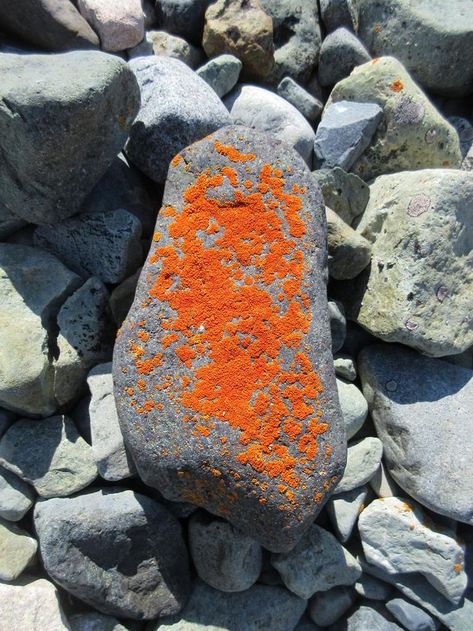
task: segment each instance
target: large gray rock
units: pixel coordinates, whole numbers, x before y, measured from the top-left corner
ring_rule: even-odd
[[[242,67],[242,63],[238,58],[233,55],[227,54],[222,54],[208,61],[207,63],[197,70],[197,74],[212,87],[219,97],[226,95],[237,83]]]
[[[0,197],[9,210],[21,218],[34,223],[48,223],[63,219],[78,211],[83,200],[104,173],[125,142],[130,125],[139,108],[139,91],[135,78],[125,63],[118,58],[96,51],[82,51],[52,55],[28,55],[2,54],[0,61],[1,84],[0,95],[3,105],[0,111]]]
[[[41,555],[46,570],[53,580],[75,596],[104,613],[134,619],[149,619],[178,612],[188,597],[190,585],[187,553],[178,521],[162,506],[149,498],[129,490],[105,489],[71,498],[42,500],[35,507],[35,526],[39,539]]]
[[[26,531],[7,521],[0,519],[0,579],[3,581],[13,581],[24,571],[27,566],[31,564],[35,556],[37,548],[37,542]]]
[[[354,221],[363,213],[367,205],[370,195],[370,190],[367,184],[357,176],[351,173],[348,173],[339,167],[332,169],[323,169],[312,172],[316,181],[321,188],[326,206],[330,207],[343,221],[349,225],[354,225]]]
[[[30,485],[26,483],[13,473],[0,466],[0,517],[7,520],[15,522],[21,520],[33,504],[34,498],[34,493]]]
[[[291,549],[311,523],[342,472],[345,461],[345,438],[334,375],[325,286],[325,232],[322,200],[310,173],[296,153],[269,137],[243,127],[227,127],[180,153],[170,170],[153,246],[140,278],[135,301],[115,345],[114,364],[115,393],[120,424],[141,478],[149,485],[158,488],[167,499],[191,502],[227,519],[240,530],[274,551]],[[285,400],[292,402],[291,422]],[[310,275],[310,294],[304,291]]]
[[[329,275],[336,280],[345,280],[352,279],[359,275],[369,264],[371,259],[371,243],[363,237],[340,218],[333,210],[326,206],[328,258],[328,265]]]
[[[348,445],[346,469],[343,476],[335,490],[335,494],[344,493],[359,487],[367,483],[374,476],[380,465],[383,452],[383,444],[377,437],[366,437]]]
[[[144,15],[141,0],[115,0],[111,3],[107,0],[77,0],[77,5],[80,12],[99,36],[102,49],[113,52],[122,51],[138,44],[144,38]]]
[[[318,78],[322,86],[332,86],[349,75],[354,67],[370,61],[371,57],[369,53],[361,41],[350,31],[347,28],[341,27],[327,35],[322,44],[318,68]]]
[[[165,181],[169,165],[174,156],[187,145],[230,123],[230,117],[222,103],[211,87],[183,63],[175,59],[155,56],[134,59],[129,64],[137,79],[141,92],[141,108],[132,126],[126,148],[127,155],[136,166],[155,182]]]
[[[442,515],[473,525],[473,481],[471,475],[473,471],[473,436],[469,427],[473,402],[473,371],[441,361],[424,357],[408,349],[389,345],[368,346],[361,354],[359,368],[363,387],[378,434],[383,441],[386,463],[389,472],[404,491],[422,504]],[[434,423],[431,419],[444,419],[443,423]]]

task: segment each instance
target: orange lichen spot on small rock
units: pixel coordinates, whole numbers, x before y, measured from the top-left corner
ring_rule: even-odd
[[[142,330],[138,332],[138,336],[143,343],[145,343],[149,340],[149,336],[148,332]]]
[[[125,388],[125,391],[128,396],[133,396],[134,394],[134,389],[132,387],[129,387]]]
[[[246,154],[241,152],[233,147],[228,145],[224,145],[218,141],[214,141],[214,146],[217,153],[226,157],[232,162],[240,162],[255,161],[255,154],[251,153]]]
[[[323,494],[321,492],[317,492],[314,497],[315,502],[318,504],[322,501],[323,498]]]
[[[394,92],[399,92],[403,90],[404,88],[404,84],[399,80],[395,80],[390,86],[390,90]]]
[[[374,58],[370,63],[373,65],[376,64],[380,62],[380,58],[378,57]]]
[[[182,155],[181,154],[177,154],[171,161],[171,165],[172,167],[176,167],[183,159]]]
[[[146,382],[143,380],[145,379],[139,378],[137,382],[138,389],[143,392],[146,388]]]
[[[152,241],[157,242],[161,239],[161,232],[157,231],[153,233]]]
[[[460,574],[462,571],[463,567],[462,563],[458,563],[454,564],[454,569],[455,573]]]

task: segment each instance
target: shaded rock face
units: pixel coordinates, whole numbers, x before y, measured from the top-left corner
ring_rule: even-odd
[[[326,230],[322,198],[301,158],[281,143],[247,128],[232,125],[189,147],[173,159],[151,249],[139,281],[136,298],[115,346],[114,363],[115,394],[121,427],[142,479],[169,499],[192,502],[224,518],[271,550],[282,551],[292,548],[312,522],[343,471],[345,460],[345,437],[334,375],[326,296]]]

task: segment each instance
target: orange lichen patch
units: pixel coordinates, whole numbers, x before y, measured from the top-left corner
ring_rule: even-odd
[[[138,374],[149,375],[156,368],[161,365],[162,358],[162,354],[156,353],[153,358],[142,360],[136,360],[135,365],[137,369]]]
[[[173,333],[165,335],[162,339],[161,343],[164,349],[168,347],[179,339],[178,335],[174,333]]]
[[[399,80],[395,80],[390,86],[390,90],[394,92],[399,92],[403,90],[404,88],[404,84]]]
[[[134,394],[134,389],[132,387],[128,387],[124,389],[126,390],[125,391],[128,395],[129,396],[133,396]]]
[[[377,57],[375,58],[371,61],[372,66],[373,65],[374,65],[380,62],[380,58],[379,57]]]
[[[182,155],[178,154],[171,160],[171,165],[172,167],[176,167],[183,159]]]
[[[255,161],[255,155],[251,153],[246,154],[242,153],[233,147],[224,145],[217,140],[214,144],[215,150],[221,155],[225,156],[232,162],[240,162]]]
[[[380,24],[379,23],[375,25],[373,30],[377,33],[381,32],[382,28]]]
[[[154,242],[158,242],[159,241],[161,237],[161,233],[157,231],[155,232],[154,233],[152,239]]]
[[[462,563],[457,563],[454,565],[454,569],[455,573],[459,574],[461,573],[463,568]]]
[[[138,388],[140,391],[144,391],[146,388],[146,383],[143,378],[139,379],[138,378],[137,384]]]
[[[149,339],[149,335],[145,330],[144,332],[143,330],[138,332],[138,336],[143,343],[146,343]]]

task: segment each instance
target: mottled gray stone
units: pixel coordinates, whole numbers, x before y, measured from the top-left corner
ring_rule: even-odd
[[[379,600],[385,603],[392,591],[392,586],[384,581],[369,574],[363,573],[354,586],[357,593],[361,596],[370,600]]]
[[[75,596],[106,614],[135,619],[150,619],[178,612],[188,597],[190,585],[187,552],[182,537],[179,523],[163,506],[144,496],[128,490],[104,489],[70,498],[43,500],[37,503],[35,510],[35,527],[38,534],[41,554],[45,569],[55,582]]]
[[[284,77],[279,84],[277,88],[277,93],[293,105],[308,120],[313,123],[319,119],[323,108],[323,103],[307,91],[290,77]]]
[[[116,618],[103,614],[94,612],[92,613],[76,614],[68,618],[71,631],[128,631],[126,627],[121,624]]]
[[[21,228],[26,225],[26,222],[22,219],[14,215],[0,200],[0,239],[3,240]]]
[[[0,517],[7,520],[15,522],[21,520],[33,504],[34,498],[34,493],[30,486],[13,473],[0,466]]]
[[[129,59],[144,56],[154,55],[178,59],[194,70],[205,60],[205,56],[202,50],[189,43],[184,39],[160,30],[152,30],[147,32],[145,38],[141,43],[127,51]]]
[[[330,32],[340,27],[347,27],[357,33],[358,27],[358,0],[319,0],[321,17],[327,31]]]
[[[368,51],[361,41],[350,31],[347,28],[341,27],[327,35],[322,44],[318,68],[318,75],[321,86],[332,86],[349,75],[354,67],[370,61],[371,57]]]
[[[347,324],[342,303],[330,300],[328,303],[328,309],[330,321],[330,330],[332,342],[332,353],[338,352],[344,344],[346,333],[346,328]]]
[[[211,0],[156,0],[156,11],[159,23],[166,31],[179,35],[197,44],[201,43],[204,21],[204,14]]]
[[[386,603],[386,607],[393,617],[409,631],[436,631],[440,626],[438,621],[434,619],[425,611],[402,598],[395,598]]]
[[[469,171],[473,171],[473,144],[472,146],[464,158],[461,166],[462,170]]]
[[[242,63],[238,58],[233,55],[227,54],[222,54],[210,60],[196,71],[199,77],[209,84],[219,97],[225,96],[237,83],[242,67]]]
[[[371,259],[371,243],[363,237],[340,218],[333,210],[326,205],[328,257],[328,265],[329,275],[336,280],[347,280],[352,279],[359,275],[369,264]]]
[[[368,488],[364,486],[337,495],[329,499],[326,506],[333,527],[338,537],[342,542],[346,542],[350,538],[359,516],[365,505],[365,501],[368,494]]]
[[[354,220],[360,216],[364,211],[367,205],[370,195],[370,190],[367,184],[357,176],[351,173],[348,173],[339,167],[332,169],[322,169],[313,172],[313,176],[321,188],[325,203],[329,207],[344,221],[349,225],[353,225]]]
[[[383,452],[383,444],[377,437],[367,437],[348,445],[347,456],[347,462],[344,474],[341,480],[334,491],[336,495],[359,487],[367,483],[373,477],[380,465]]]
[[[37,543],[35,539],[29,536],[29,533],[13,524],[0,518],[0,579],[4,581],[13,581],[24,571],[27,566],[31,564],[35,556],[37,548]]]
[[[368,404],[362,393],[357,386],[337,378],[337,387],[340,404],[345,424],[347,439],[350,439],[357,433],[364,423],[368,414]]]
[[[334,624],[332,631],[402,631],[402,627],[391,621],[384,615],[385,610],[379,611],[372,603],[360,605],[345,621]]]
[[[344,380],[352,382],[356,379],[357,375],[356,367],[355,363],[353,359],[350,355],[343,353],[338,353],[334,358],[334,364],[336,375]]]
[[[335,587],[327,591],[316,593],[311,599],[308,606],[308,613],[313,622],[322,627],[327,627],[339,620],[353,604],[357,598],[357,594],[352,588],[343,587]]]

